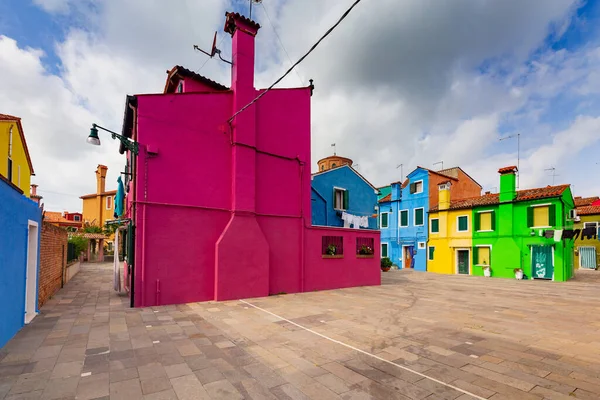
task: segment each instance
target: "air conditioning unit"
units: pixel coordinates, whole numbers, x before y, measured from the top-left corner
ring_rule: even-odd
[[[580,222],[580,220],[581,220],[579,216],[575,216],[575,218],[573,218],[573,221],[576,222]]]
[[[569,219],[575,220],[577,217],[577,211],[576,209],[572,209],[570,210],[569,211]]]

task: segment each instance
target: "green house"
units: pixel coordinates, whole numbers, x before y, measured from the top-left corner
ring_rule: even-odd
[[[483,266],[490,266],[492,277],[515,278],[515,269],[520,268],[528,279],[551,279],[557,281],[565,281],[573,277],[573,240],[555,241],[554,237],[546,238],[543,232],[551,230],[573,229],[574,221],[569,218],[570,212],[574,207],[574,202],[569,185],[552,186],[516,191],[515,176],[517,168],[513,166],[500,169],[500,194],[485,194],[486,201],[481,201],[472,209],[473,227],[472,251],[473,259],[473,275],[483,275]]]

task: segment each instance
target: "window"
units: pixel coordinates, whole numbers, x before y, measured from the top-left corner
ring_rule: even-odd
[[[322,256],[336,256],[340,257],[343,256],[343,236],[322,236]]]
[[[488,246],[479,246],[474,248],[474,254],[473,252],[474,259],[474,263],[477,265],[482,266],[486,265],[489,266],[491,265],[490,260],[491,262],[491,248]]]
[[[435,246],[429,246],[428,250],[428,259],[430,260],[434,260],[434,256]]]
[[[75,221],[79,222],[81,219],[82,218],[78,215],[75,215],[74,217],[74,221]]]
[[[183,91],[183,81],[180,81],[178,84],[177,89],[177,93],[182,93]]]
[[[112,200],[113,198],[109,196],[110,197],[106,197],[106,209],[108,210],[112,209]]]
[[[537,205],[528,207],[527,212],[527,217],[528,227],[551,227],[555,226],[556,222],[556,206],[553,204],[545,204],[543,205]]]
[[[426,245],[425,242],[418,242],[418,249],[425,249]]]
[[[386,243],[381,243],[381,257],[383,258],[387,258],[388,256],[388,244]]]
[[[332,163],[331,168],[334,168],[338,165],[336,163]]]
[[[400,213],[400,226],[403,227],[408,227],[409,224],[408,219],[408,210],[401,210]]]
[[[422,208],[416,208],[414,211],[414,225],[417,226],[423,226],[424,224],[424,209]]]
[[[347,210],[349,205],[349,193],[347,190],[339,188],[334,188],[334,209],[343,210]]]
[[[383,213],[381,213],[381,219],[380,224],[381,228],[388,228],[389,224],[388,218],[389,220],[389,213],[385,212]]]
[[[584,224],[584,228],[597,228],[598,224],[597,222],[585,222]]]
[[[431,225],[430,232],[433,233],[439,233],[439,219],[437,218],[433,219],[431,219]]]
[[[459,216],[457,219],[457,231],[460,232],[464,232],[468,231],[468,216]]]
[[[482,211],[476,213],[474,222],[476,231],[495,231],[495,211]]]
[[[374,252],[374,238],[357,237],[356,240],[356,254],[366,256],[366,255],[370,256],[373,256]]]
[[[324,165],[321,165],[321,171],[324,171],[325,167]]]
[[[421,180],[410,184],[410,192],[411,194],[415,194],[422,193],[423,191],[423,181]]]

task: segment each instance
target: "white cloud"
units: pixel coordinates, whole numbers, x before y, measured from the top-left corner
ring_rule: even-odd
[[[52,13],[61,14],[65,14],[70,10],[70,6],[71,0],[33,0],[33,3],[39,6],[46,11]]]

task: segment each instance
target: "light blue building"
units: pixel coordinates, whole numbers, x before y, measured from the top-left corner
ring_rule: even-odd
[[[381,256],[390,258],[394,264],[401,268],[413,268],[420,271],[426,271],[427,259],[428,221],[429,209],[438,203],[437,185],[443,181],[452,180],[451,195],[453,199],[458,199],[479,196],[481,192],[481,186],[459,167],[450,168],[439,171],[433,171],[422,167],[418,167],[409,174],[404,182],[396,182],[391,184],[391,193],[379,200],[379,214],[381,234]],[[432,194],[430,188],[434,189]]]
[[[0,305],[0,348],[6,344],[21,328],[25,323],[29,323],[37,313],[39,262],[39,253],[41,225],[41,211],[37,203],[25,197],[19,188],[0,175]]]
[[[368,229],[377,229],[377,199],[379,191],[367,180],[348,164],[323,170],[312,175],[311,189],[312,225],[343,227],[344,223],[342,216],[344,212],[353,216],[368,218]]]

